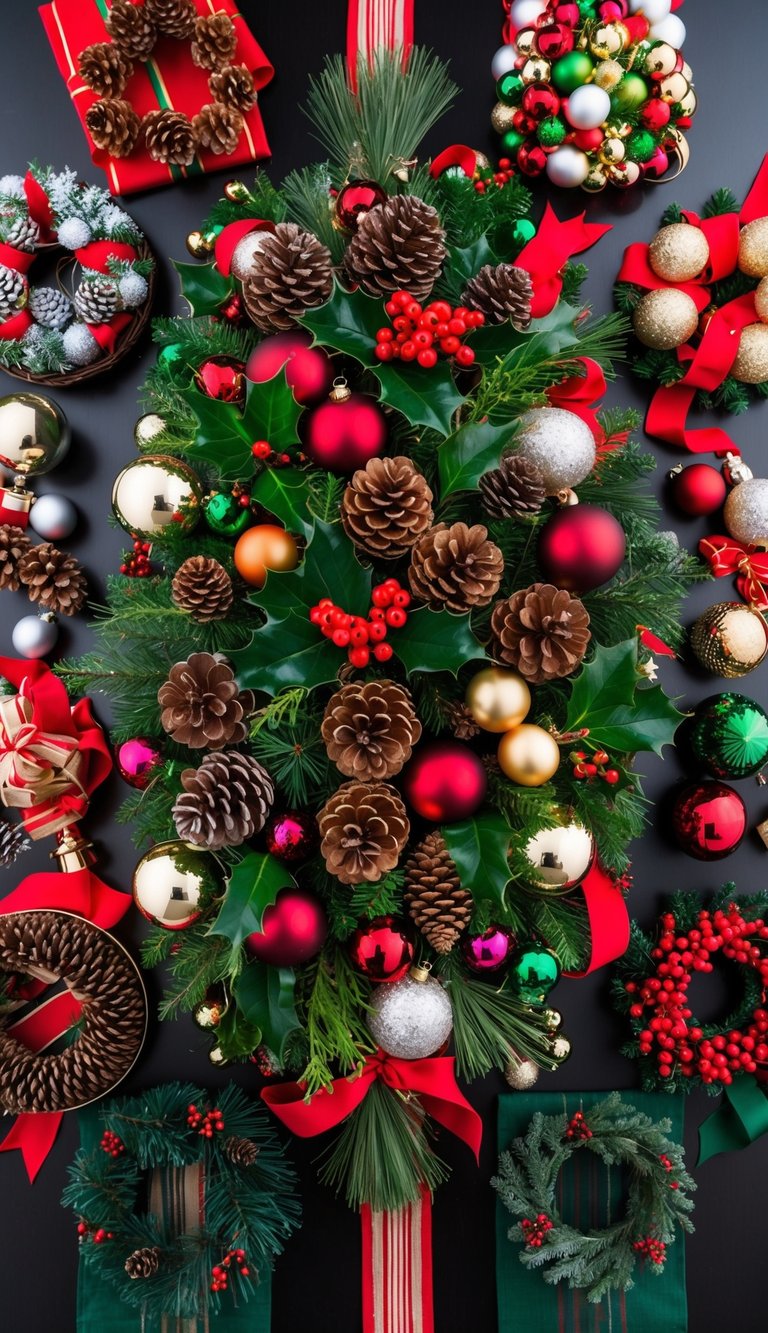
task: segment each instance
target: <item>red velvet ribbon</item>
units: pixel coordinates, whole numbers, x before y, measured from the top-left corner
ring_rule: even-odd
[[[476,169],[477,155],[477,150],[462,144],[453,144],[446,148],[433,159],[430,168],[430,175],[436,179],[451,167],[458,166],[467,178],[472,178]]]
[[[478,1159],[482,1136],[482,1120],[464,1097],[455,1080],[453,1057],[440,1056],[417,1060],[402,1060],[378,1050],[375,1055],[368,1056],[361,1072],[353,1077],[336,1079],[329,1089],[322,1088],[307,1100],[305,1087],[294,1081],[262,1088],[261,1098],[290,1131],[301,1137],[313,1137],[337,1126],[362,1103],[374,1082],[379,1078],[394,1091],[416,1094],[424,1108],[438,1123],[464,1141]]]
[[[715,536],[701,539],[699,543],[699,552],[707,561],[716,578],[735,574],[738,591],[745,602],[762,610],[768,609],[768,592],[764,584],[768,583],[768,552],[740,543],[731,537]]]
[[[46,192],[29,170],[24,178],[24,189],[30,216],[38,225],[41,243],[49,243],[54,237],[54,223],[52,207]]]
[[[241,239],[255,230],[267,230],[274,233],[275,224],[271,221],[250,217],[236,221],[225,226],[216,238],[214,250],[215,267],[225,276],[229,276],[231,272],[231,263],[235,248]]]
[[[28,272],[35,258],[34,252],[23,251],[6,243],[0,243],[0,263],[6,267],[21,273]]]
[[[25,308],[5,321],[0,324],[0,339],[5,340],[12,340],[21,338],[27,330],[32,325],[33,321],[29,311]]]
[[[597,417],[596,405],[606,391],[606,381],[604,373],[599,364],[590,358],[578,358],[579,364],[585,368],[583,374],[577,374],[565,378],[547,390],[547,396],[551,405],[571,411],[582,419],[589,427],[599,448],[605,444],[605,433]]]
[[[131,244],[109,240],[98,240],[90,242],[86,245],[74,251],[75,257],[83,267],[105,274],[110,273],[110,261],[124,261],[129,262],[137,258],[137,252]]]
[[[589,960],[584,970],[564,973],[568,977],[581,978],[619,958],[625,953],[629,942],[630,930],[629,916],[624,897],[615,880],[599,863],[595,862],[580,885],[587,909],[591,947]]]
[[[561,271],[571,257],[591,247],[611,228],[610,224],[586,223],[584,213],[576,217],[560,221],[548,203],[535,236],[527,243],[514,262],[529,273],[533,284],[532,316],[538,319],[550,313],[559,299],[562,289]]]
[[[97,325],[87,324],[87,328],[102,350],[107,353],[111,353],[114,349],[121,334],[131,321],[132,315],[126,311],[117,314],[107,323]]]

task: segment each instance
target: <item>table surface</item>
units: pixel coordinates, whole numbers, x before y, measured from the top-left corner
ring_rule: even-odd
[[[768,15],[760,0],[742,0],[731,20],[717,0],[689,0],[683,11],[689,30],[684,53],[693,68],[701,104],[690,136],[691,164],[680,182],[593,197],[556,191],[553,201],[561,217],[587,209],[590,218],[613,223],[613,229],[589,255],[588,299],[599,314],[611,308],[611,286],[624,247],[632,240],[651,239],[665,205],[675,200],[697,210],[716,187],[726,185],[743,198],[768,144],[761,142]],[[690,1333],[718,1333],[729,1322],[742,1333],[765,1327],[761,1191],[754,1186],[768,1167],[768,1138],[746,1151],[715,1159],[697,1171],[696,1232],[687,1242]],[[76,1140],[75,1116],[69,1118],[35,1186],[28,1186],[19,1154],[0,1155],[0,1270],[5,1326],[29,1333],[73,1333],[77,1245],[71,1217],[58,1202]],[[492,1190],[496,1097],[506,1088],[500,1077],[490,1076],[468,1093],[485,1118],[486,1134],[479,1172],[464,1147],[449,1139],[441,1145],[455,1172],[439,1193],[434,1208],[435,1302],[438,1333],[492,1333],[496,1329]],[[116,472],[135,455],[132,433],[140,387],[153,359],[147,343],[108,377],[59,394],[75,433],[69,462],[38,487],[68,493],[80,508],[81,524],[69,544],[86,566],[95,602],[101,599],[105,571],[116,568],[123,538],[108,522],[110,488]],[[359,1224],[343,1204],[315,1182],[313,1144],[292,1147],[301,1175],[305,1224],[276,1268],[273,1333],[312,1327],[320,1333],[351,1333],[359,1328]],[[49,49],[33,0],[18,0],[2,34],[3,138],[0,173],[23,171],[28,160],[65,166],[101,184]],[[273,152],[273,179],[320,154],[302,112],[308,76],[320,70],[324,54],[344,49],[345,0],[296,0],[289,6],[243,0],[242,11],[277,69],[277,77],[260,99]],[[488,123],[493,91],[487,66],[499,39],[501,8],[497,0],[416,0],[416,37],[446,58],[463,93],[426,146],[431,152],[458,140],[496,154]],[[573,1043],[573,1057],[557,1074],[541,1079],[542,1089],[636,1088],[636,1069],[618,1053],[624,1032],[610,1005],[607,974],[561,983],[554,997]],[[664,891],[682,887],[706,894],[728,879],[748,893],[764,883],[768,854],[754,832],[726,863],[702,864],[689,860],[654,826],[635,846],[631,911],[646,927],[654,923]],[[156,312],[183,311],[168,257],[185,257],[184,238],[202,219],[227,177],[227,173],[126,201],[162,261]],[[222,1083],[206,1061],[207,1040],[187,1018],[152,1029],[145,1053],[128,1086],[135,1089],[173,1078]],[[124,789],[116,778],[94,804],[88,831],[97,840],[104,877],[126,888],[135,857],[128,830],[113,821]],[[686,666],[664,663],[662,680],[667,691],[690,704],[723,686]],[[768,422],[768,403],[729,423],[756,475],[763,470],[758,445]],[[678,755],[668,751],[663,763],[654,757],[645,766],[649,797],[663,802],[684,772]],[[10,627],[28,608],[21,594],[4,593],[0,652],[11,653]],[[691,1162],[695,1157],[696,1127],[712,1104],[697,1093],[688,1099],[686,1140]],[[665,520],[691,550],[709,524],[669,512]],[[715,1017],[725,1000],[715,977],[693,995],[703,1017]],[[697,587],[683,612],[685,622],[730,590],[727,585]],[[64,630],[61,648],[68,655],[88,648],[90,634],[82,616]],[[753,827],[768,813],[768,801],[755,783],[740,783]],[[638,385],[627,375],[611,386],[610,401],[645,407]],[[768,663],[747,678],[744,689],[768,705]],[[46,866],[46,849],[38,847],[18,864],[21,875]],[[670,449],[648,445],[656,450],[660,492],[666,469],[679,460]],[[121,936],[136,941],[142,928],[132,912]],[[0,870],[0,892],[14,887],[17,872]],[[0,372],[0,393],[11,393],[18,384]],[[158,978],[147,976],[152,1007],[159,996]],[[249,1070],[236,1070],[232,1077],[253,1086]]]

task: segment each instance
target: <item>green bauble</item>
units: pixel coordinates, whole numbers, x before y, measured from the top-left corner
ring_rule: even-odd
[[[723,692],[711,696],[698,705],[691,725],[689,743],[694,756],[704,769],[714,777],[725,780],[746,778],[760,771],[768,761],[768,713],[754,700],[735,692]]]
[[[514,105],[520,100],[524,85],[520,75],[516,70],[511,70],[502,76],[497,82],[496,89],[498,99],[508,105]]]
[[[513,245],[517,247],[517,252],[525,246],[536,234],[536,228],[533,222],[526,218],[517,220],[514,224],[511,236]]]
[[[552,68],[551,80],[558,93],[568,96],[577,88],[588,81],[592,74],[594,63],[590,56],[584,52],[578,51],[572,51],[555,62]]]
[[[519,946],[511,973],[512,979],[518,990],[521,998],[525,1003],[534,1004],[542,1003],[559,978],[561,970],[559,961],[555,953],[541,944],[532,942]]]
[[[656,142],[652,134],[645,130],[640,129],[633,132],[626,141],[626,150],[628,158],[632,161],[643,163],[649,161],[656,149]]]
[[[180,344],[168,344],[160,349],[157,360],[159,366],[163,367],[173,383],[180,387],[189,384],[193,375],[185,359],[183,348]]]
[[[525,136],[514,129],[505,132],[501,139],[501,145],[507,154],[514,155],[525,140]]]
[[[558,117],[548,117],[540,122],[537,133],[540,144],[545,148],[558,146],[566,136],[566,128]]]
[[[628,73],[620,81],[612,93],[612,105],[622,112],[630,112],[635,110],[648,100],[650,93],[648,85],[640,75],[633,73]]]
[[[242,507],[235,496],[222,492],[214,494],[204,502],[203,509],[205,520],[209,528],[216,533],[233,538],[238,536],[252,523],[252,516],[249,508]]]

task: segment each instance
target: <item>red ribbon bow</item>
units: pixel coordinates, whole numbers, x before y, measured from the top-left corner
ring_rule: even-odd
[[[715,536],[699,540],[699,551],[707,561],[716,578],[736,574],[736,587],[744,601],[761,610],[768,610],[768,593],[764,584],[768,582],[768,552],[740,543],[732,538],[723,536]]]
[[[453,1057],[434,1057],[416,1060],[402,1060],[379,1050],[373,1055],[368,1056],[360,1073],[348,1078],[338,1078],[328,1089],[322,1088],[307,1099],[305,1086],[294,1081],[262,1088],[261,1098],[291,1132],[301,1137],[312,1137],[337,1126],[362,1103],[374,1082],[379,1078],[392,1090],[417,1095],[425,1110],[440,1124],[465,1142],[478,1159],[482,1136],[482,1120],[464,1097],[455,1080]]]
[[[577,358],[578,364],[583,367],[583,373],[567,377],[547,390],[547,397],[551,405],[573,412],[586,422],[593,434],[598,450],[606,445],[605,433],[597,417],[596,405],[606,391],[606,381],[604,373],[599,364],[590,358]]]
[[[540,318],[550,313],[557,303],[562,290],[562,269],[572,256],[589,248],[611,229],[611,224],[585,223],[585,213],[561,222],[548,203],[536,234],[525,246],[514,261],[517,266],[525,269],[530,275],[533,285],[532,317]]]

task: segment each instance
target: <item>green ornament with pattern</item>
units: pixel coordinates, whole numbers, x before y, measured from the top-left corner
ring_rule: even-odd
[[[723,692],[709,697],[700,704],[690,725],[689,743],[692,753],[701,766],[714,777],[725,780],[746,778],[759,772],[768,762],[768,713],[754,700],[735,692]]]

